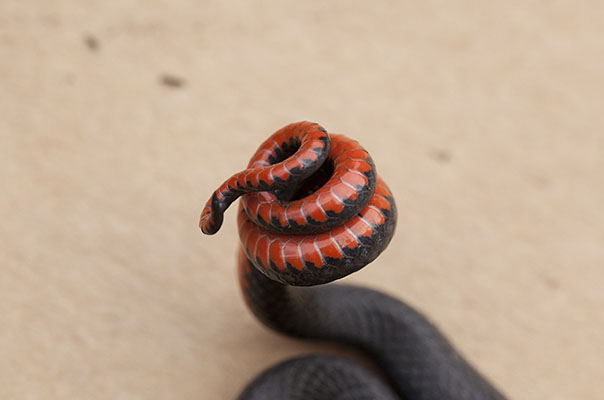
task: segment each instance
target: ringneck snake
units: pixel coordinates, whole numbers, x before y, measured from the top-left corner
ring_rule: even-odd
[[[240,245],[238,268],[239,281],[245,302],[254,315],[267,326],[285,334],[301,338],[341,342],[360,348],[381,366],[378,372],[364,369],[345,359],[324,355],[303,356],[282,363],[266,371],[247,386],[240,396],[239,400],[280,399],[330,400],[337,399],[477,400],[501,400],[505,397],[467,362],[432,323],[408,304],[375,290],[348,285],[322,285],[346,276],[372,262],[389,244],[395,231],[397,210],[393,195],[384,181],[378,177],[373,159],[359,143],[342,135],[329,133],[319,124],[304,121],[287,125],[265,140],[252,157],[246,169],[230,177],[212,195],[203,209],[199,225],[204,234],[214,234],[221,228],[224,211],[241,196],[238,218]]]

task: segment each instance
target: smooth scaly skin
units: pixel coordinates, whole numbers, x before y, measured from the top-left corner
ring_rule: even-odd
[[[364,350],[380,364],[391,388],[387,386],[371,373],[338,358],[323,356],[304,357],[288,361],[270,369],[253,381],[240,396],[240,400],[281,399],[330,400],[334,399],[481,400],[505,398],[456,352],[440,332],[419,313],[401,301],[371,289],[342,285],[333,285],[302,288],[293,286],[312,286],[338,279],[367,265],[385,249],[394,232],[396,220],[396,204],[386,184],[378,178],[371,157],[358,143],[340,135],[329,134],[317,124],[303,122],[287,125],[264,142],[252,158],[246,170],[234,175],[216,191],[202,212],[200,227],[204,233],[214,234],[221,225],[223,212],[238,196],[243,195],[238,221],[242,246],[239,255],[239,278],[244,298],[252,312],[266,325],[285,334],[302,338],[338,341],[354,345]]]

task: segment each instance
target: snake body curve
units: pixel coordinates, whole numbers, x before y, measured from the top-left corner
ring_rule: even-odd
[[[257,318],[272,329],[295,337],[342,342],[361,348],[381,366],[384,379],[343,359],[330,356],[307,356],[287,361],[266,371],[246,387],[239,400],[282,399],[328,400],[395,399],[418,400],[502,400],[504,396],[460,356],[434,325],[406,303],[374,290],[347,285],[320,285],[346,276],[373,261],[388,245],[394,233],[397,213],[395,201],[385,182],[378,177],[371,156],[358,143],[342,135],[330,134],[317,123],[301,122],[288,125],[275,133],[262,144],[251,159],[247,169],[232,176],[215,191],[202,211],[199,225],[203,233],[215,234],[221,226],[224,212],[234,200],[242,196],[238,218],[240,245],[238,268],[239,280],[245,302]]]

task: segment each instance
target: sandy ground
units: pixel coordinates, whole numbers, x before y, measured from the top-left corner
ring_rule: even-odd
[[[604,2],[473,1],[293,2],[3,0],[0,4],[0,260],[0,399],[232,399],[256,373],[288,356],[315,351],[341,353],[345,350],[280,337],[260,326],[246,310],[238,292],[234,269],[237,240],[233,211],[217,237],[203,237],[196,228],[201,207],[218,184],[245,165],[257,146],[272,132],[290,122],[309,119],[359,140],[371,153],[401,208],[397,233],[390,247],[375,263],[346,280],[375,287],[405,299],[422,309],[484,373],[514,399],[600,399],[604,364],[604,183],[601,175],[604,167]]]

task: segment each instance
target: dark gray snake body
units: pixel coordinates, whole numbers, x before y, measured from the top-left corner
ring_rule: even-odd
[[[460,356],[438,330],[418,312],[401,301],[374,290],[346,285],[316,285],[337,279],[361,268],[377,257],[390,241],[395,229],[396,205],[388,188],[377,176],[371,157],[356,142],[339,135],[330,135],[317,124],[303,122],[289,125],[278,131],[259,148],[246,170],[234,175],[219,188],[208,202],[202,214],[200,226],[204,233],[216,233],[222,222],[222,213],[238,196],[244,195],[239,217],[239,230],[242,244],[239,259],[239,279],[245,301],[257,318],[270,328],[290,336],[349,344],[361,349],[378,363],[385,378],[338,357],[313,355],[286,361],[264,372],[241,393],[239,400],[360,400],[368,399],[443,400],[503,400],[504,396]]]

